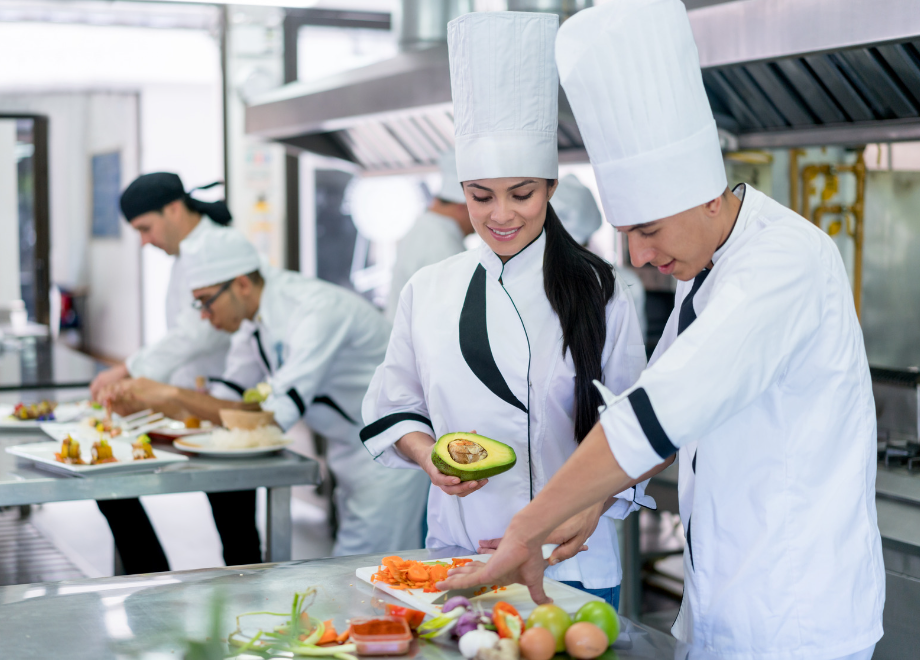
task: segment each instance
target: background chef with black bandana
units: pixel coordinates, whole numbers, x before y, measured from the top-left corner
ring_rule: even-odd
[[[159,172],[139,176],[122,193],[120,204],[124,217],[141,236],[142,245],[150,244],[175,257],[171,270],[166,299],[166,335],[158,341],[140,349],[124,363],[99,374],[90,386],[93,397],[100,401],[111,396],[110,391],[131,378],[144,378],[194,388],[197,377],[219,376],[223,372],[231,335],[214,328],[192,308],[193,300],[188,282],[188,254],[198,243],[210,241],[232,221],[225,202],[203,202],[187,193],[179,176],[173,173]],[[168,561],[140,500],[133,498],[97,502],[99,508],[108,521],[125,571],[129,574],[168,571]],[[259,537],[254,522],[255,490],[207,494],[222,543],[225,562],[229,565],[258,562],[261,558]]]

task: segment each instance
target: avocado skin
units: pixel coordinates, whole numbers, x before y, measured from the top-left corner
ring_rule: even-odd
[[[483,436],[470,433],[450,433],[441,436],[432,449],[432,461],[436,468],[443,474],[459,477],[462,482],[485,479],[510,470],[516,463],[516,455],[513,448],[503,443]],[[450,456],[448,452],[448,444],[455,439],[466,439],[477,443],[484,447],[488,453],[488,457],[475,463],[464,465],[456,463]]]

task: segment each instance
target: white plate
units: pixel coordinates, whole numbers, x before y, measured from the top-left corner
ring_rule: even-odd
[[[0,429],[38,428],[44,424],[57,424],[73,422],[94,412],[102,413],[103,412],[93,409],[88,401],[81,401],[68,403],[59,403],[54,411],[55,420],[46,421],[32,420],[20,420],[11,417],[15,405],[7,404],[0,404]]]
[[[19,445],[6,448],[7,453],[34,462],[36,466],[50,471],[78,476],[103,473],[129,472],[154,470],[169,464],[188,461],[186,456],[163,450],[154,449],[155,459],[133,460],[131,442],[114,438],[110,443],[117,462],[94,465],[90,465],[91,455],[91,443],[81,443],[81,458],[87,463],[83,465],[74,465],[62,463],[56,460],[54,454],[61,450],[61,443],[54,441],[42,442]]]
[[[166,439],[173,440],[177,438],[194,435],[199,435],[211,432],[213,429],[213,424],[205,419],[201,423],[201,428],[186,428],[184,422],[175,420],[169,420],[168,424],[149,431],[147,435],[155,435],[161,437],[156,439]]]
[[[217,448],[210,445],[211,433],[198,435],[190,438],[181,438],[173,441],[173,446],[183,451],[207,456],[220,457],[245,457],[263,455],[279,451],[290,445],[293,441],[285,438],[283,443],[267,447],[261,447],[238,449]]]

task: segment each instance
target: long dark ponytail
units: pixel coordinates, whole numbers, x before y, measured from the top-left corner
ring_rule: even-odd
[[[580,443],[599,419],[598,408],[603,402],[592,381],[602,377],[601,360],[606,338],[606,305],[615,293],[615,280],[611,266],[575,241],[564,227],[549,203],[544,226],[546,233],[544,259],[544,290],[561,323],[563,334],[563,353],[570,350],[575,368],[575,440]]]

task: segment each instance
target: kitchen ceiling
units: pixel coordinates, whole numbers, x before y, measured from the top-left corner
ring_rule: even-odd
[[[741,148],[775,148],[920,139],[920,3],[915,0],[738,0],[689,10],[699,49],[704,81],[720,130],[734,137],[725,141]],[[355,162],[369,172],[392,172],[431,168],[441,152],[454,143],[446,44],[437,43],[401,53],[396,58],[314,83],[293,83],[256,100],[246,111],[246,131],[298,148]],[[560,160],[572,162],[588,160],[565,95],[560,91],[559,138]]]

